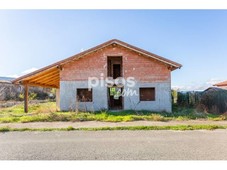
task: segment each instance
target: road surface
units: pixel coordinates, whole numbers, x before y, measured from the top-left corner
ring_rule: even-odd
[[[227,159],[227,130],[218,130],[210,131],[203,130],[199,131],[80,131],[58,132],[14,132],[0,133],[0,159],[3,160],[222,160]]]

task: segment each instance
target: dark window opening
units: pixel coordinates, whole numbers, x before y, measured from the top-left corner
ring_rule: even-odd
[[[87,89],[77,89],[77,100],[80,102],[92,102],[92,89],[90,89],[90,90],[86,88]]]
[[[140,88],[140,101],[155,101],[155,88]]]
[[[108,57],[108,71],[107,75],[110,77],[114,77],[112,78],[115,79],[118,77],[122,77],[122,57]]]

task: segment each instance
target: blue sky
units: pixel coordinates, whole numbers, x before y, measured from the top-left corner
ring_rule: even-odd
[[[33,10],[0,10],[0,76],[13,76],[25,74],[32,70],[43,67],[57,61],[65,58],[111,39],[116,38],[172,60],[180,63],[184,66],[179,70],[172,72],[172,86],[184,90],[201,90],[209,86],[214,83],[227,79],[227,11],[215,10],[114,10]]]

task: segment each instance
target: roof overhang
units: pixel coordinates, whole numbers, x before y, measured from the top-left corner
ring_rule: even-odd
[[[168,65],[170,70],[172,71],[178,68],[181,68],[182,66],[181,64],[174,62],[165,58],[149,52],[139,48],[126,43],[116,39],[113,39],[97,46],[77,54],[65,59],[45,67],[20,77],[12,81],[12,83],[17,84],[26,84],[32,86],[37,86],[53,88],[59,88],[60,84],[60,71],[62,68],[62,66],[68,63],[78,59],[91,53],[97,51],[106,47],[110,45],[118,45],[126,48],[133,51],[137,52],[138,54],[146,56],[152,58],[165,64]]]
[[[60,72],[58,68],[57,67],[53,67],[49,69],[36,70],[38,71],[36,71],[18,78],[12,81],[12,83],[17,84],[22,84],[22,85],[26,84],[30,86],[39,86],[49,88],[59,88],[60,78]]]

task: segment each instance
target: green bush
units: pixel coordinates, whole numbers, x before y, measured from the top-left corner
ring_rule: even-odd
[[[220,89],[216,88],[211,88],[203,92],[201,99],[200,105],[200,109],[201,107],[205,113],[206,112],[214,114],[222,114],[227,112],[227,90]]]

